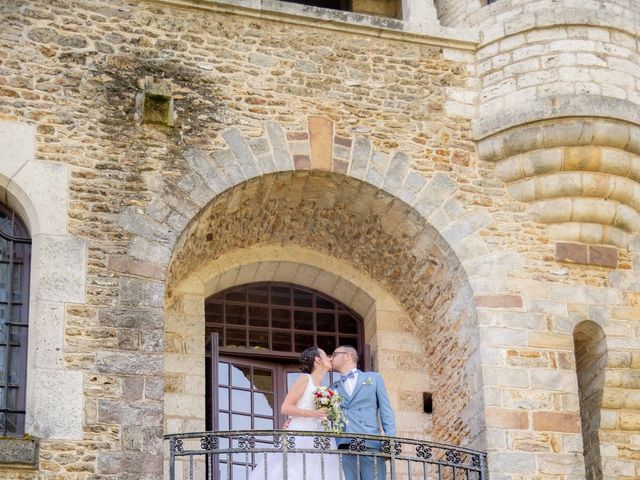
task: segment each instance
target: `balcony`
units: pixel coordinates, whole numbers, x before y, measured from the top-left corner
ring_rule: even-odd
[[[322,480],[338,480],[325,472],[325,466],[337,456],[339,468],[342,472],[346,458],[359,471],[367,458],[373,458],[374,476],[377,477],[377,465],[384,465],[387,480],[486,480],[486,453],[455,446],[405,438],[380,436],[345,434],[328,434],[324,432],[301,432],[285,430],[250,430],[246,431],[224,431],[165,435],[169,448],[169,480],[249,480],[254,466],[258,463],[264,464],[263,478],[267,480],[298,480],[310,478],[309,472],[314,471],[311,478]],[[331,438],[347,438],[347,448],[337,449]],[[370,450],[366,448],[366,441],[380,442],[381,450]],[[269,465],[282,464],[282,473],[270,474]],[[291,465],[296,465],[296,475],[289,471]]]

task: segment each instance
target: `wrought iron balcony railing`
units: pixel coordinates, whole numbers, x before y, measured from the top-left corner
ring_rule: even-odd
[[[485,480],[486,453],[449,445],[406,438],[347,434],[329,434],[325,432],[303,432],[284,430],[272,430],[264,431],[251,430],[247,431],[225,431],[165,435],[169,445],[169,479],[176,480],[341,480],[345,468],[355,469],[357,473],[366,468],[373,468],[372,480],[379,478],[391,480]],[[379,442],[380,450],[367,448],[367,442]],[[345,445],[338,449],[335,442],[337,438],[345,439]]]

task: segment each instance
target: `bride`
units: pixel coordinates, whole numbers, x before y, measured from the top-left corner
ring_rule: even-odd
[[[282,404],[281,413],[291,417],[288,429],[294,431],[323,431],[321,423],[327,416],[327,409],[314,409],[313,391],[320,385],[324,377],[332,368],[330,359],[323,350],[317,347],[308,347],[300,356],[300,368],[303,373],[296,381],[288,393]],[[338,454],[330,454],[320,455],[320,450],[316,453],[295,453],[287,455],[287,478],[293,480],[304,479],[309,480],[342,480],[343,476],[340,471],[339,458]],[[250,480],[280,480],[284,478],[283,467],[283,455],[279,453],[270,453],[265,464],[263,456],[257,455],[258,463],[251,473]],[[313,436],[295,437],[295,449],[314,449]],[[336,450],[335,440],[330,438],[330,450]]]

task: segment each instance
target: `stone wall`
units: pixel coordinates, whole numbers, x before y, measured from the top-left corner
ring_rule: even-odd
[[[639,226],[638,206],[633,199],[638,186],[634,167],[640,146],[636,139],[640,132],[636,126],[623,122],[585,117],[578,119],[561,119],[552,123],[547,121],[505,131],[480,144],[483,158],[497,161],[496,175],[507,184],[507,191],[514,198],[528,204],[531,217],[542,223],[549,224],[548,235],[553,240],[599,245],[612,245],[626,250],[635,248],[630,244]],[[582,258],[573,251],[557,251],[556,257],[579,263],[590,263],[615,267],[618,260],[618,252],[605,248],[598,259],[588,259],[585,250]]]
[[[163,308],[165,271],[174,242],[190,219],[217,191],[205,192],[185,153],[195,146],[212,153],[235,139],[219,135],[230,125],[240,125],[246,138],[258,140],[254,147],[260,153],[265,120],[275,120],[286,127],[297,168],[315,159],[298,133],[307,129],[307,115],[330,115],[340,143],[358,132],[370,138],[358,148],[374,145],[381,153],[374,159],[383,172],[399,146],[402,164],[418,163],[425,176],[411,176],[415,190],[405,189],[405,199],[413,199],[436,170],[457,170],[461,178],[472,176],[469,120],[442,114],[448,88],[466,85],[467,65],[447,59],[455,49],[444,50],[421,41],[410,43],[358,33],[328,34],[320,28],[233,15],[162,9],[137,2],[14,2],[1,6],[4,19],[2,42],[5,74],[0,89],[3,119],[32,123],[36,128],[37,159],[69,167],[68,230],[86,243],[86,301],[69,302],[63,310],[64,332],[59,352],[65,369],[80,376],[84,405],[79,438],[61,441],[43,434],[39,467],[44,477],[71,478],[105,477],[158,478],[162,468],[161,438],[164,392],[177,387],[163,378]],[[170,79],[177,117],[174,129],[137,124],[136,97],[145,76]],[[337,144],[337,157],[345,159],[346,145]],[[225,153],[219,160],[229,164]]]
[[[496,0],[490,5],[484,7],[474,0],[468,3],[465,16],[461,24],[480,27],[480,34],[487,38],[501,37],[517,31],[525,31],[538,26],[542,23],[552,23],[572,25],[623,25],[632,27],[633,21],[626,14],[631,12],[638,13],[638,4],[632,0],[594,0],[590,1],[570,0],[537,0],[533,2],[526,0]],[[485,5],[485,0],[480,0]]]
[[[633,21],[610,25],[630,0],[603,2],[531,2],[502,0],[467,17],[483,36],[475,64],[475,44],[462,34],[422,36],[389,19],[347,24],[355,15],[320,13],[317,20],[289,5],[276,12],[239,7],[229,2],[199,2],[199,10],[168,7],[167,2],[56,1],[2,3],[0,119],[32,128],[35,162],[64,171],[67,188],[53,175],[2,174],[3,186],[46,185],[44,192],[66,192],[58,234],[83,247],[71,261],[53,246],[41,264],[68,273],[70,278],[44,284],[78,288],[70,298],[47,293],[56,307],[51,334],[34,342],[34,351],[59,360],[60,377],[83,392],[57,407],[84,405],[67,429],[45,430],[56,423],[44,414],[34,416],[41,441],[39,476],[58,480],[155,479],[162,477],[162,430],[202,429],[202,298],[243,279],[258,278],[276,262],[280,278],[334,289],[334,296],[354,294],[344,302],[357,308],[367,297],[389,302],[363,311],[376,352],[377,368],[385,374],[405,432],[488,449],[490,475],[504,480],[581,478],[585,472],[573,332],[586,319],[600,325],[607,337],[608,359],[599,436],[604,479],[638,478],[638,403],[640,258],[635,211],[638,123],[632,74],[612,78],[638,58]],[[140,99],[149,78],[166,87],[176,112],[174,126],[141,123]],[[309,280],[308,258],[278,258],[277,250],[298,248],[324,255],[344,278],[331,287],[324,272]],[[430,418],[419,412],[420,391],[433,391],[436,414]],[[243,268],[242,253],[263,248],[264,257]],[[557,93],[568,73],[590,79],[569,80],[570,94]],[[205,279],[188,275],[203,265],[216,265]],[[26,209],[31,196],[25,193],[13,203]],[[415,380],[415,391],[402,386]]]
[[[488,0],[435,0],[435,3],[438,14],[438,19],[443,26],[452,27],[462,25],[469,15],[485,5]]]
[[[616,26],[607,27],[578,25],[562,25],[561,18],[548,25],[542,24],[536,29],[493,38],[485,34],[486,41],[478,52],[478,73],[482,82],[480,115],[485,116],[514,106],[518,109],[527,104],[545,98],[557,98],[556,102],[562,102],[564,97],[571,96],[574,102],[580,97],[592,104],[603,100],[588,100],[588,96],[612,98],[610,105],[600,103],[592,106],[593,114],[605,108],[613,108],[620,103],[619,109],[625,109],[623,101],[639,104],[640,98],[637,92],[636,83],[640,76],[640,68],[637,63],[638,49],[634,32],[621,30]]]

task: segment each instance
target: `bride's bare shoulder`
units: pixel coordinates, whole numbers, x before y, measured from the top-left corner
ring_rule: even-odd
[[[292,389],[297,387],[300,388],[306,388],[306,387],[311,380],[310,379],[310,375],[308,374],[302,374],[297,378],[292,387]]]

